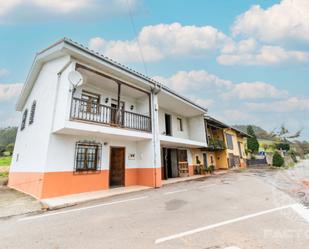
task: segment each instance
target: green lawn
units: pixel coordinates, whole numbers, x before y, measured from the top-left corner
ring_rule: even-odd
[[[3,166],[10,166],[12,158],[11,156],[6,156],[4,157],[0,157],[0,167]]]

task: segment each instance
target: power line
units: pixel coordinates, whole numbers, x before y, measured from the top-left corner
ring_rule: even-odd
[[[148,76],[148,71],[145,61],[143,51],[137,36],[136,28],[133,17],[133,14],[132,14],[129,2],[129,0],[125,1],[127,2],[128,10],[129,17],[132,28],[135,38],[136,42],[138,46],[142,62],[145,72],[145,75]]]

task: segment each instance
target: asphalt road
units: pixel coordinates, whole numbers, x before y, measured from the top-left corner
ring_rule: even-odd
[[[301,202],[305,204],[304,195],[300,198],[299,192],[304,193],[309,188],[303,185],[304,171],[309,172],[309,162],[304,162],[298,168],[302,169],[300,174],[293,172],[297,184],[284,184],[292,178],[281,171],[246,171],[229,173],[222,176],[170,185],[165,187],[112,198],[36,215],[26,216],[17,216],[7,219],[0,219],[0,248],[36,249],[89,248],[93,249],[142,248],[193,248],[210,249],[231,248],[250,249],[254,248],[277,249],[308,249],[309,237],[309,223],[308,210],[302,205],[294,205]]]

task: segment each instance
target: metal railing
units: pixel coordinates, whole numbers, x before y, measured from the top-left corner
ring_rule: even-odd
[[[108,106],[86,101],[78,98],[73,98],[72,101],[70,116],[72,120],[80,120],[98,123],[112,126],[137,130],[149,132],[151,131],[151,118],[148,116],[120,109],[115,108]]]

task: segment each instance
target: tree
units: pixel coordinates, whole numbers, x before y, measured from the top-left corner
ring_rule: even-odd
[[[249,151],[253,153],[258,153],[259,149],[259,143],[256,136],[252,126],[250,124],[247,128],[247,132],[250,137],[248,137],[247,142],[247,146]]]
[[[283,166],[284,162],[284,160],[282,156],[276,151],[273,156],[273,158],[272,162],[273,166],[278,167],[279,167]]]
[[[3,156],[4,151],[5,153],[6,148],[7,147],[1,144],[0,145],[0,156]]]
[[[12,155],[14,148],[14,143],[11,143],[6,146],[6,152],[7,150],[10,154],[11,155]]]

